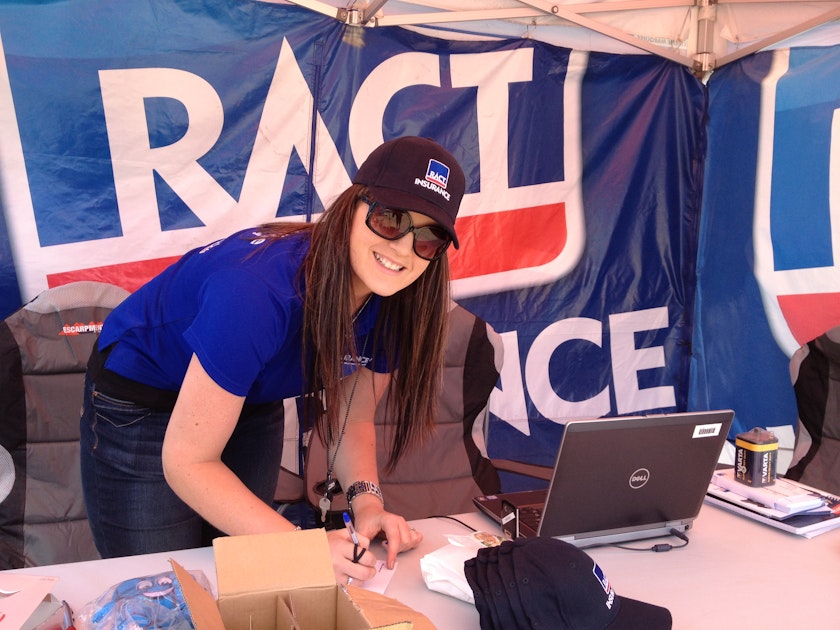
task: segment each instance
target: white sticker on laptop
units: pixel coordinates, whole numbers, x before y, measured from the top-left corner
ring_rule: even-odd
[[[722,423],[712,423],[708,424],[696,425],[694,429],[692,438],[699,438],[714,437],[719,435],[722,427]]]

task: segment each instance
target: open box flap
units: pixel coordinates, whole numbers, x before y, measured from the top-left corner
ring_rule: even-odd
[[[435,630],[435,626],[426,616],[397,600],[375,592],[366,590],[360,587],[350,586],[344,588],[354,603],[363,613],[365,617],[370,623],[372,628],[383,630],[387,629],[414,630]]]
[[[200,585],[191,574],[174,560],[170,559],[169,561],[187,604],[194,626],[199,630],[225,630],[216,602],[211,594]]]
[[[219,597],[220,601],[230,595],[268,591],[283,591],[301,588],[336,585],[325,529],[313,529],[292,532],[216,538],[213,542]]]

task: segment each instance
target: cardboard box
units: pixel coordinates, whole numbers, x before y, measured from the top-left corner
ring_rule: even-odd
[[[170,560],[187,602],[197,630],[367,630],[371,629],[406,630],[433,627],[422,615],[386,597],[357,589],[346,589],[336,584],[326,534],[322,528],[292,532],[260,535],[224,537],[213,541],[219,597],[217,601],[191,577],[189,573],[174,560]],[[371,621],[351,596],[351,591],[366,601],[376,622]]]

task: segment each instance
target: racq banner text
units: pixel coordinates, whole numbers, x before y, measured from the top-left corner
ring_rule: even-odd
[[[612,55],[565,49],[527,40],[454,42],[395,28],[362,29],[345,26],[304,9],[258,2],[201,2],[197,0],[145,0],[116,6],[103,0],[76,0],[70,3],[0,5],[0,171],[4,225],[0,226],[0,306],[5,316],[46,288],[86,278],[135,288],[186,251],[245,227],[278,218],[311,219],[346,186],[360,163],[381,141],[407,134],[430,136],[450,148],[465,168],[469,185],[457,226],[463,247],[451,253],[454,295],[462,305],[489,321],[504,338],[506,363],[491,402],[490,448],[494,455],[551,464],[566,418],[682,410],[690,404],[690,368],[695,327],[696,263],[707,162],[709,99],[707,89],[684,67],[647,55]],[[736,430],[756,425],[747,405],[737,408]],[[766,318],[760,301],[741,317]]]

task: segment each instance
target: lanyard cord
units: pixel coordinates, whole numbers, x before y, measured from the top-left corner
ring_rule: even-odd
[[[328,509],[333,495],[338,492],[338,484],[333,478],[333,470],[340,446],[344,436],[349,418],[352,403],[359,380],[361,367],[357,366],[353,384],[348,399],[345,413],[338,438],[331,459],[329,452],[329,445],[326,450],[327,475],[325,485],[325,491],[324,496],[319,503],[322,511],[322,522],[325,518],[325,514]],[[369,303],[372,293],[353,317],[353,325]],[[365,354],[369,338],[369,332],[365,337],[365,341],[361,353],[362,358]],[[332,438],[331,431],[329,437]]]
[[[332,480],[332,472],[337,456],[346,428],[349,418],[350,409],[360,375],[360,369],[357,369],[354,379],[353,385],[348,399],[347,406],[341,428],[331,461],[329,457],[329,447],[327,450],[327,473],[326,496],[331,499],[334,486]]]
[[[359,381],[361,367],[358,367],[354,377],[353,385],[347,402],[347,406],[339,435],[331,459],[329,453],[329,444],[326,449],[327,471],[324,493],[323,497],[319,501],[319,505],[322,523],[326,523],[326,515],[330,508],[332,497],[341,491],[338,482],[333,479],[333,469],[342,440],[344,436],[354,395]],[[363,356],[367,345],[367,337],[362,353]]]

